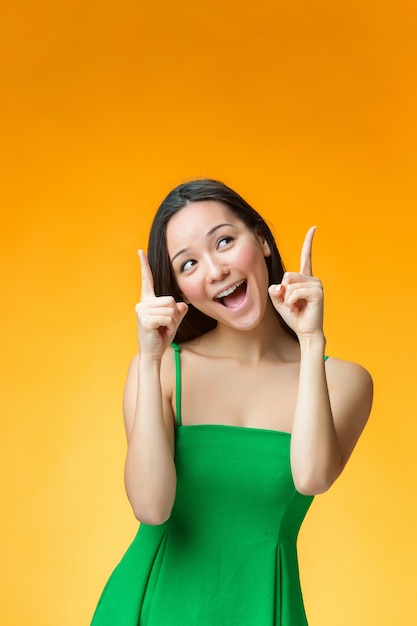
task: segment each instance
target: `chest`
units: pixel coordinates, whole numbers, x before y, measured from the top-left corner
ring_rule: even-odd
[[[290,432],[297,398],[299,368],[297,363],[286,364],[266,362],[255,365],[242,364],[227,359],[217,360],[189,358],[183,360],[182,373],[181,411],[183,424],[223,424],[253,428],[263,428]]]

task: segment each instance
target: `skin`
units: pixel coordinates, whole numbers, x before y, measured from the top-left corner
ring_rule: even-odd
[[[325,338],[323,330],[323,290],[321,281],[312,275],[312,246],[315,226],[307,232],[302,249],[299,272],[286,272],[280,285],[269,285],[265,259],[270,253],[269,247],[258,234],[251,231],[223,204],[212,201],[189,204],[172,217],[167,228],[167,246],[178,284],[185,301],[176,303],[172,297],[155,297],[151,271],[145,254],[140,252],[142,279],[141,299],[136,307],[140,352],[133,360],[129,369],[124,396],[124,412],[128,446],[125,470],[126,489],[136,517],[147,524],[160,524],[169,517],[175,499],[176,479],[174,460],[174,405],[175,389],[174,360],[170,345],[190,303],[218,321],[217,328],[195,341],[182,344],[182,425],[211,423],[277,430],[291,433],[291,469],[296,489],[305,495],[325,492],[341,473],[356,444],[369,416],[372,402],[372,381],[367,371],[357,364],[332,358],[324,362]],[[244,302],[235,309],[227,309],[214,296],[243,280],[248,281]],[[298,336],[298,343],[283,330],[276,316],[274,307]]]

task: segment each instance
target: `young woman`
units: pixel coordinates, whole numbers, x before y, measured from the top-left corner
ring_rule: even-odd
[[[299,581],[296,547],[297,533],[314,496],[327,490],[341,473],[367,421],[372,401],[372,380],[361,366],[325,356],[322,283],[312,275],[311,252],[315,228],[308,230],[301,254],[300,272],[285,272],[273,237],[265,221],[241,197],[225,185],[214,180],[198,180],[178,186],[164,200],[155,217],[150,235],[148,255],[140,253],[142,272],[142,298],[136,308],[140,351],[129,368],[124,399],[124,409],[128,448],[125,471],[126,490],[135,515],[141,523],[138,534],[108,582],[93,618],[92,626],[303,626],[307,624]]]

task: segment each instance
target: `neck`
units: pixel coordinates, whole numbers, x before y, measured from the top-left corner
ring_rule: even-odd
[[[299,349],[298,342],[285,331],[278,319],[275,311],[268,308],[261,323],[252,330],[246,331],[237,330],[225,325],[219,324],[214,330],[207,334],[207,348],[210,342],[210,352],[219,356],[226,356],[248,362],[255,363],[265,359],[292,361],[299,357]]]

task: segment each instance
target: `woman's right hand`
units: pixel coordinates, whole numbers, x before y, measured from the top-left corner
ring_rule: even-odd
[[[141,267],[142,285],[140,302],[135,306],[138,324],[138,337],[141,356],[157,360],[161,359],[163,354],[174,338],[178,328],[188,310],[187,304],[183,302],[176,302],[172,296],[155,296],[153,277],[146,254],[141,250],[138,251]]]

